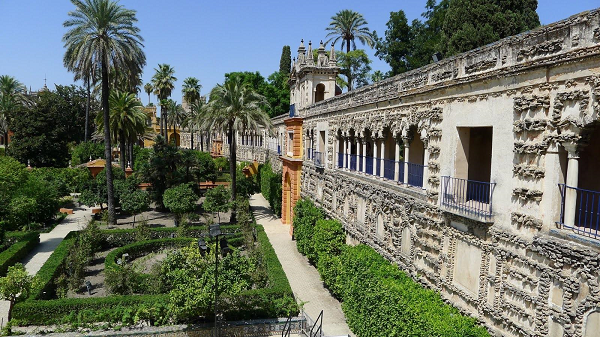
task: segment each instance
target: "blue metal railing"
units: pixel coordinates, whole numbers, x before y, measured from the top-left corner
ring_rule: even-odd
[[[441,205],[447,208],[460,213],[482,217],[486,219],[490,219],[492,215],[492,199],[495,183],[476,181],[451,177],[447,176],[442,176],[441,191]]]
[[[316,151],[313,154],[313,159],[315,166],[320,167],[324,167],[324,153]]]
[[[357,155],[355,154],[350,154],[350,159],[349,166],[351,171],[356,171],[357,169]]]
[[[373,175],[374,170],[373,169],[373,157],[365,156],[366,160],[366,174]]]
[[[384,163],[383,167],[384,171],[384,178],[390,180],[394,180],[395,176],[395,170],[396,162],[395,160],[387,159],[383,159]]]
[[[289,113],[289,117],[294,117],[295,115],[295,104],[291,104],[290,107]]]
[[[600,236],[600,192],[578,188],[571,187],[564,184],[559,184],[561,196],[561,210],[559,223],[566,228],[572,229],[579,234],[586,234],[596,238]],[[567,194],[575,194],[576,201],[575,210],[575,217],[573,227],[565,223],[565,205]]]
[[[342,153],[338,153],[338,168],[343,168],[343,162],[344,154]]]
[[[404,164],[406,164],[408,171],[408,185],[419,187],[423,187],[423,175],[425,166],[423,165],[407,162]]]

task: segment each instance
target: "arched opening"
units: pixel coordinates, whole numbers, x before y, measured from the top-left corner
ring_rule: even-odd
[[[345,140],[340,130],[338,130],[337,137],[337,144],[338,142],[337,151],[338,157],[337,159],[338,163],[337,167],[339,168],[343,168],[344,160],[343,162],[344,150],[344,142]]]
[[[420,136],[416,126],[412,126],[409,130],[410,135],[412,140],[410,141],[409,148],[409,153],[408,158],[404,158],[407,163],[408,175],[408,184],[414,186],[423,187],[424,160],[425,144],[420,138]]]
[[[285,174],[284,182],[283,197],[282,195],[283,201],[283,210],[282,215],[285,220],[289,223],[291,223],[290,218],[291,220],[291,205],[292,201],[291,188],[291,179],[289,173]]]
[[[579,163],[578,182],[578,188],[595,191],[600,191],[600,179],[598,179],[598,164],[600,161],[600,142],[600,124],[589,131],[587,145],[582,147],[581,146]]]
[[[315,103],[318,102],[322,101],[324,100],[325,90],[325,85],[321,83],[320,83],[316,86],[315,95]]]
[[[366,150],[364,156],[366,157],[363,159],[365,162],[365,173],[371,175],[375,174],[374,171],[374,162],[373,158],[377,156],[376,155],[374,151],[374,141],[372,137],[372,132],[369,130],[365,130],[365,137],[364,141],[366,142]]]
[[[169,136],[169,143],[172,144],[173,144],[178,147],[180,146],[180,136],[176,131],[175,133],[171,133]]]

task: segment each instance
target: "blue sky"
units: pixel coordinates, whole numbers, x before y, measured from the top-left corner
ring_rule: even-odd
[[[216,83],[222,83],[225,73],[235,71],[258,71],[265,77],[278,69],[282,46],[290,45],[294,57],[301,38],[317,44],[326,35],[325,30],[332,16],[339,10],[348,8],[363,14],[371,30],[375,30],[382,36],[391,11],[404,10],[410,21],[419,17],[424,10],[425,0],[397,1],[378,0],[346,1],[315,1],[305,2],[276,0],[254,1],[223,0],[219,1],[163,0],[120,0],[124,7],[137,10],[138,25],[145,40],[144,44],[147,61],[143,76],[144,83],[150,80],[158,63],[167,63],[174,67],[178,79],[173,95],[174,100],[181,101],[181,84],[184,78],[191,76],[199,78],[203,86],[202,93],[207,93]],[[42,88],[46,76],[50,88],[55,84],[73,84],[72,76],[63,66],[64,47],[61,39],[66,30],[61,24],[68,18],[67,13],[75,7],[67,0],[0,0],[0,75],[8,74],[35,90]],[[597,0],[539,0],[538,11],[542,24],[548,24],[599,6]],[[374,51],[366,48],[372,60],[372,69],[386,71],[390,68],[374,56]],[[142,92],[142,102],[147,103],[147,96]]]

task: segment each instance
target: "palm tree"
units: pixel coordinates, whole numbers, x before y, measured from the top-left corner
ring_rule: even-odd
[[[147,82],[144,86],[144,90],[148,95],[149,102],[148,105],[150,104],[150,96],[153,91],[153,87],[152,84],[148,83]]]
[[[194,119],[195,114],[194,110],[195,104],[199,101],[200,97],[200,91],[202,87],[199,83],[198,79],[193,77],[189,77],[184,80],[182,91],[183,96],[189,107],[189,112],[185,122],[183,123],[182,127],[193,128],[190,130],[191,138],[191,149],[194,150],[194,135],[193,124],[188,123],[188,119],[190,121]]]
[[[349,10],[341,10],[332,17],[332,21],[326,29],[330,33],[326,34],[329,38],[326,43],[328,43],[333,40],[334,43],[341,39],[342,41],[341,48],[343,49],[346,45],[346,51],[350,52],[350,45],[352,44],[353,49],[356,49],[355,41],[356,37],[363,45],[365,44],[372,48],[375,42],[373,34],[369,30],[367,26],[366,28],[367,23],[362,14]]]
[[[2,132],[5,144],[8,142],[8,126],[11,116],[18,108],[21,105],[25,102],[24,92],[25,88],[23,84],[13,77],[6,75],[2,75],[0,78],[0,132]]]
[[[202,122],[202,129],[209,132],[227,132],[229,139],[231,187],[232,200],[236,199],[236,143],[235,132],[257,131],[262,128],[272,129],[272,124],[270,118],[261,107],[269,104],[264,96],[259,94],[252,88],[247,85],[243,84],[240,77],[236,77],[227,81],[222,85],[218,85],[212,89],[210,95],[209,108],[202,111],[199,118]]]
[[[203,111],[207,108],[207,103],[206,105],[205,99],[198,99],[191,105],[189,112],[183,122],[182,127],[190,128],[191,132],[191,148],[194,149],[194,140],[193,136],[197,126],[202,124],[202,121],[199,119],[202,115]],[[202,131],[201,130],[200,137],[200,150],[204,151]]]
[[[173,100],[169,99],[167,102],[167,109],[169,112],[168,121],[171,125],[173,129],[173,138],[177,134],[176,127],[181,125],[185,119],[185,111],[182,106],[182,105]],[[170,139],[169,141],[173,140],[177,146],[176,140]]]
[[[111,145],[109,91],[109,68],[113,68],[123,71],[134,73],[145,65],[146,61],[142,43],[143,39],[139,34],[139,28],[134,25],[137,21],[136,12],[125,8],[114,1],[108,0],[71,0],[76,9],[68,13],[71,18],[64,22],[63,26],[69,29],[63,37],[66,49],[63,61],[66,68],[70,71],[77,71],[77,69],[92,69],[99,66],[101,72],[102,92],[101,97],[103,113],[103,125],[105,148],[107,189],[108,219],[109,225],[115,225],[115,208],[113,190],[113,177],[111,159]]]
[[[154,88],[154,92],[157,96],[161,107],[161,132],[163,132],[163,123],[164,125],[164,136],[168,143],[168,130],[167,121],[168,115],[166,105],[166,99],[171,96],[171,93],[174,88],[174,82],[178,80],[174,76],[175,71],[169,64],[159,64],[157,68],[154,69],[155,73],[151,81]]]
[[[127,157],[131,160],[132,154],[130,152],[128,157],[126,154],[132,150],[132,146],[139,137],[145,135],[147,131],[146,122],[146,116],[143,110],[143,106],[135,94],[122,91],[111,91],[109,98],[110,108],[110,117],[109,122],[111,130],[111,139],[114,143],[119,142],[120,148],[120,163],[122,171],[126,169],[125,163]],[[99,132],[103,132],[103,125],[102,116],[99,114],[96,120]]]

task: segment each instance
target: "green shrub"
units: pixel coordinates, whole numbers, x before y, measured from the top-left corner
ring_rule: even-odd
[[[477,337],[489,336],[485,328],[478,325],[475,319],[461,315],[457,309],[445,303],[437,293],[423,287],[368,246],[362,245],[351,247],[344,244],[344,235],[340,222],[333,220],[322,220],[322,212],[307,200],[301,200],[296,204],[294,222],[298,248],[302,247],[303,253],[313,260],[316,258],[318,270],[325,284],[335,296],[339,298],[349,326],[357,336],[470,336]]]
[[[192,188],[189,184],[181,184],[174,187],[165,190],[163,197],[163,204],[172,212],[176,214],[179,221],[184,213],[188,213],[194,211],[198,197],[194,192]]]
[[[307,256],[312,261],[317,262],[314,250],[313,233],[317,221],[323,219],[323,212],[315,206],[313,202],[307,199],[301,199],[296,204],[294,208],[294,217],[293,221],[294,231],[294,236],[296,240],[297,247],[299,252]]]
[[[10,246],[9,248],[0,253],[0,276],[4,276],[9,266],[11,266],[18,262],[22,261],[39,243],[39,233],[29,232],[20,235],[18,241]]]
[[[261,167],[260,172],[260,182],[261,192],[265,198],[269,203],[273,211],[277,216],[281,216],[282,184],[282,175],[274,173],[269,162]]]

